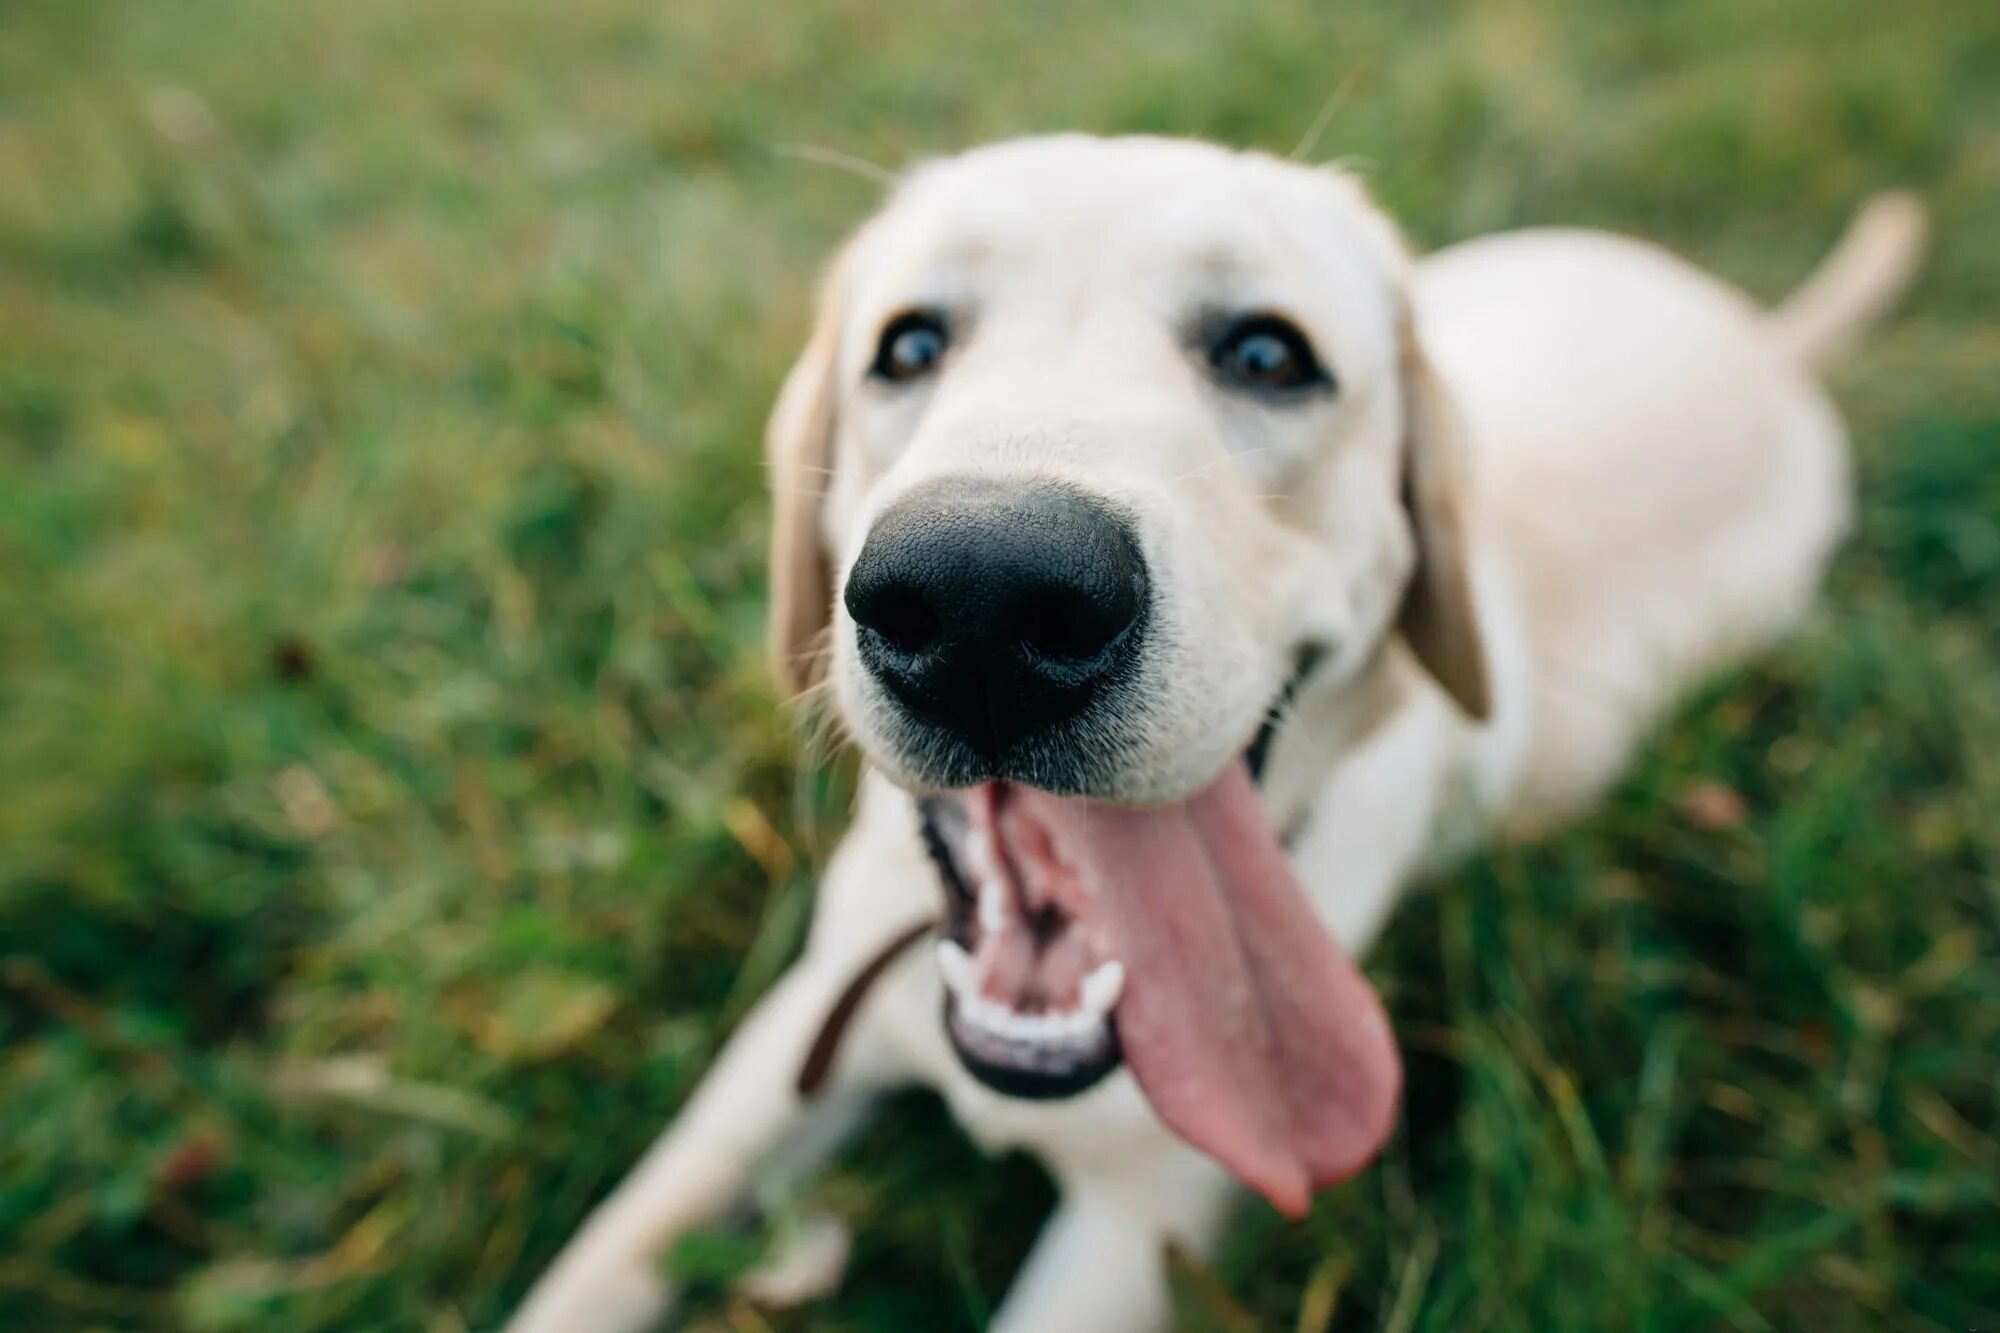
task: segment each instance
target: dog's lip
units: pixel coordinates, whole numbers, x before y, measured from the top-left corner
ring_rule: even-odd
[[[1264,709],[1249,740],[1228,762],[1239,758],[1247,764],[1253,781],[1261,784],[1270,751],[1302,689],[1330,654],[1330,646],[1321,639],[1310,638],[1299,641],[1289,654],[1293,667]],[[1060,786],[1026,780],[1009,772],[982,772],[976,777],[934,782],[904,772],[901,765],[891,764],[899,784],[921,801],[955,796],[989,782],[1000,781],[1044,791],[1054,795],[1121,804],[1147,805],[1172,802],[1177,796],[1131,799],[1117,792],[1085,787]],[[1199,791],[1206,783],[1194,787]]]
[[[1119,1042],[1115,1011],[1104,1016],[1100,1048],[1094,1055],[1062,1070],[1037,1069],[1023,1065],[1004,1064],[981,1057],[960,1034],[957,1002],[947,988],[943,1016],[948,1038],[962,1065],[977,1081],[996,1092],[1026,1100],[1055,1100],[1080,1095],[1123,1065],[1123,1053]]]
[[[1271,747],[1290,709],[1307,681],[1327,656],[1327,645],[1316,640],[1306,640],[1293,651],[1294,667],[1267,711],[1259,728],[1243,755],[1253,780],[1260,785]]]
[[[864,757],[908,795],[920,800],[959,794],[997,780],[1063,797],[1136,807],[1173,804],[1206,787],[1206,781],[1189,784],[1180,772],[1158,785],[1138,771],[1128,771],[1130,741],[1114,716],[1094,717],[1105,701],[1092,704],[1093,718],[1078,719],[1027,735],[998,759],[977,754],[918,714],[888,698],[864,671],[842,672],[844,678],[868,681],[856,706],[883,718],[881,736],[861,736]],[[1297,638],[1286,655],[1292,666],[1260,712],[1240,749],[1230,752],[1229,763],[1242,758],[1260,785],[1270,751],[1289,711],[1307,682],[1332,654],[1332,644],[1317,634]],[[1228,766],[1223,762],[1208,777],[1210,783]]]
[[[1074,1050],[1009,1041],[974,1027],[949,983],[944,988],[942,1018],[948,1040],[963,1067],[982,1085],[1008,1096],[1028,1100],[1054,1100],[1082,1094],[1120,1067],[1124,1061],[1115,1006],[1098,1016],[1087,1038],[1076,1041]],[[965,936],[956,926],[947,929],[946,938],[958,941]]]
[[[1253,781],[1261,783],[1271,749],[1301,690],[1325,659],[1329,650],[1324,641],[1305,639],[1292,652],[1293,668],[1265,711],[1256,732],[1238,756],[1247,766]],[[917,795],[922,837],[950,897],[969,904],[973,896],[957,865],[955,854],[935,821],[940,802],[955,799],[971,786],[935,790]],[[1088,793],[1054,793],[1066,795],[1080,795],[1089,800]]]

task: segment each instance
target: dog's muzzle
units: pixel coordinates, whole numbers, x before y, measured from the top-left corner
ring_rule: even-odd
[[[1147,568],[1131,524],[1107,504],[1077,489],[1044,483],[1023,485],[977,479],[948,479],[921,487],[892,506],[876,521],[848,578],[843,600],[856,625],[859,661],[909,723],[908,751],[924,756],[925,777],[946,786],[1004,777],[1049,782],[1049,760],[1062,751],[1108,749],[1119,697],[1134,678],[1151,607]]]

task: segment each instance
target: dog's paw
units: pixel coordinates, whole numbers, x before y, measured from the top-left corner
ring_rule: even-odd
[[[503,1333],[640,1333],[655,1326],[670,1312],[674,1299],[673,1287],[644,1260],[573,1265],[552,1273],[531,1292],[527,1302],[506,1327]]]
[[[829,1214],[817,1213],[800,1217],[780,1234],[772,1253],[736,1282],[736,1290],[755,1303],[777,1309],[791,1308],[830,1294],[841,1284],[851,1249],[851,1231],[847,1225]]]

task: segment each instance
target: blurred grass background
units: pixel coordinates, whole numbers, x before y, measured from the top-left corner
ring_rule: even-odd
[[[1768,298],[1800,279],[1870,189],[1913,185],[1936,210],[1936,253],[1905,312],[1830,373],[1858,439],[1861,521],[1806,634],[1688,705],[1600,819],[1548,845],[1494,852],[1407,906],[1374,961],[1412,1061],[1407,1123],[1384,1161],[1296,1227],[1251,1207],[1214,1264],[1180,1272],[1188,1329],[1954,1329],[2000,1326],[2000,7],[1982,1],[1356,4],[738,2],[0,2],[0,1328],[487,1329],[672,1113],[729,1027],[793,951],[852,776],[809,774],[760,674],[761,417],[802,332],[814,263],[873,202],[874,186],[779,152],[797,142],[891,163],[1035,128],[1192,133],[1288,152],[1332,98],[1318,156],[1352,159],[1422,244],[1538,221],[1600,224],[1654,236]],[[843,1294],[803,1313],[757,1312],[708,1282],[691,1318],[698,1329],[968,1330],[992,1307],[1050,1197],[1033,1167],[981,1161],[921,1098],[899,1105],[816,1193],[861,1235]],[[677,1262],[717,1279],[755,1252],[755,1231],[701,1236]]]

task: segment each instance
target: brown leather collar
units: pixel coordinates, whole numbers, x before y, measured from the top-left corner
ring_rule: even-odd
[[[842,991],[827,1015],[809,1048],[796,1077],[795,1086],[801,1098],[811,1098],[821,1090],[829,1075],[843,1039],[861,1003],[889,965],[914,944],[937,927],[934,921],[927,920],[916,923],[889,941],[862,966]]]

